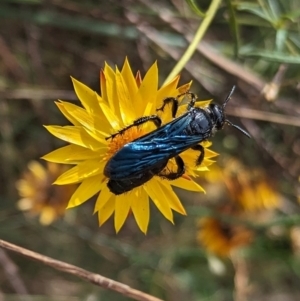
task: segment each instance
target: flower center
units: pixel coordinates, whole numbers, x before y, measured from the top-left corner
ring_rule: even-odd
[[[108,150],[104,159],[108,161],[114,154],[126,144],[146,134],[146,131],[140,127],[138,127],[134,126],[134,127],[128,129],[124,132],[115,136],[114,138],[107,140],[109,141],[108,146]]]

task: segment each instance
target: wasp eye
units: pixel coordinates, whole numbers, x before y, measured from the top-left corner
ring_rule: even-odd
[[[223,108],[218,105],[214,104],[211,104],[212,115],[212,119],[214,122],[217,129],[218,130],[222,129],[225,123],[225,117]]]

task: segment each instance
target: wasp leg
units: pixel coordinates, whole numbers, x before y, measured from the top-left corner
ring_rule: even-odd
[[[180,156],[177,156],[174,158],[177,165],[177,170],[176,172],[172,172],[166,173],[162,171],[162,172],[158,174],[160,176],[166,179],[170,180],[174,180],[180,177],[184,174],[185,170],[185,166],[184,162]]]
[[[163,100],[163,105],[155,111],[164,111],[165,106],[171,103],[172,105],[172,118],[175,118],[178,110],[179,103],[178,99],[183,96],[189,95],[190,99],[191,99],[189,103],[188,104],[188,110],[189,110],[193,107],[194,107],[197,97],[194,93],[189,92],[185,92],[185,93],[180,94],[176,97],[168,97]]]
[[[182,96],[180,95],[175,98],[176,97],[168,97],[163,100],[163,105],[155,111],[164,111],[165,106],[171,103],[172,105],[172,118],[175,118],[177,113],[179,101],[178,103],[178,97]]]
[[[139,126],[149,121],[153,122],[154,124],[157,128],[160,127],[162,122],[159,116],[155,115],[149,115],[151,116],[147,116],[141,117],[137,119],[130,125],[122,129],[116,133],[111,135],[112,136],[107,137],[106,140],[111,139],[112,139],[116,136],[122,134],[129,129],[135,126]]]
[[[194,93],[188,92],[185,94],[189,95],[191,100],[190,101],[187,108],[188,112],[191,108],[193,108],[197,99],[197,97]]]
[[[201,164],[204,158],[205,153],[204,149],[202,145],[199,144],[194,146],[191,149],[198,151],[200,151],[200,155],[199,156],[196,160],[196,166],[202,165]]]

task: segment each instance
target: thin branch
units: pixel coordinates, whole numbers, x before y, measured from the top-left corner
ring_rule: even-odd
[[[287,157],[280,153],[274,145],[264,137],[261,130],[256,124],[256,123],[251,120],[247,119],[242,119],[241,121],[244,126],[245,126],[252,137],[253,137],[257,144],[261,146],[275,161],[283,170],[286,175],[286,171],[292,176],[292,180],[293,180],[299,176],[299,163],[296,161],[291,157]]]
[[[12,99],[29,99],[40,100],[49,99],[54,100],[58,99],[77,100],[77,98],[73,90],[56,90],[44,88],[24,88],[22,89],[10,89],[0,90],[0,96],[1,98]]]
[[[163,301],[163,300],[142,292],[122,283],[88,271],[73,265],[57,260],[51,258],[18,246],[0,239],[0,247],[6,249],[24,256],[42,263],[55,269],[75,276],[83,279],[91,283],[106,289],[117,292],[127,297],[140,301]]]
[[[19,295],[28,294],[28,292],[24,283],[20,276],[18,271],[18,267],[6,253],[5,250],[0,250],[0,263],[2,266],[8,280],[15,291],[15,292],[19,294]]]
[[[249,282],[249,272],[247,266],[246,260],[241,256],[239,254],[235,254],[231,256],[231,258],[232,262],[235,269],[234,284],[235,289],[234,298],[235,301],[246,301],[248,298],[250,289]]]
[[[242,118],[246,118],[256,120],[260,120],[268,122],[277,123],[286,125],[290,125],[300,127],[300,121],[299,117],[269,112],[256,110],[248,108],[236,107],[232,107],[232,106],[226,108],[226,114],[239,117]]]

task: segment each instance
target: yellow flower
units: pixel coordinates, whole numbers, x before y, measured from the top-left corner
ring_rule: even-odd
[[[98,213],[99,222],[102,226],[114,212],[114,224],[117,232],[121,229],[129,213],[132,212],[137,223],[142,232],[146,233],[149,222],[149,196],[160,212],[170,221],[173,222],[173,210],[181,214],[187,214],[171,186],[178,187],[192,191],[202,191],[204,190],[189,177],[196,175],[198,171],[206,170],[213,161],[209,159],[217,155],[206,148],[205,158],[200,167],[195,168],[195,160],[198,153],[192,150],[185,151],[182,156],[186,166],[186,172],[182,177],[172,181],[165,180],[159,177],[155,176],[143,185],[133,189],[129,192],[118,195],[111,193],[107,186],[108,179],[104,174],[104,168],[112,156],[126,144],[155,129],[154,123],[148,122],[138,127],[132,127],[121,134],[117,134],[112,138],[108,138],[130,125],[138,118],[157,114],[157,110],[162,104],[165,97],[175,97],[189,90],[191,83],[178,87],[179,76],[158,90],[158,70],[156,62],[152,65],[142,80],[139,72],[135,77],[126,58],[121,71],[117,68],[114,70],[106,64],[100,75],[101,96],[77,80],[72,79],[75,91],[83,107],[62,101],[56,103],[61,112],[74,125],[68,126],[46,126],[47,130],[55,136],[71,144],[42,157],[48,161],[67,164],[74,164],[75,166],[58,178],[55,183],[59,185],[74,183],[82,183],[69,201],[68,208],[80,205],[99,192],[94,211]],[[170,108],[166,108],[160,116],[164,124],[171,120]],[[173,159],[169,161],[167,168],[172,169],[174,165]],[[178,112],[182,112],[186,106],[182,106]]]
[[[17,181],[16,186],[21,197],[17,204],[17,206],[20,210],[28,212],[31,214],[36,215],[40,214],[40,223],[44,225],[48,225],[64,214],[67,204],[69,199],[76,189],[76,185],[70,185],[63,187],[57,186],[53,186],[52,183],[59,175],[66,171],[66,168],[60,165],[53,163],[48,163],[46,168],[36,161],[33,161],[28,164],[28,171],[25,172],[23,178]]]
[[[280,196],[267,179],[266,174],[260,168],[248,168],[244,166],[238,160],[231,158],[224,161],[223,167],[219,167],[215,165],[209,173],[207,173],[206,178],[215,185],[218,181],[226,185],[230,198],[236,205],[240,206],[241,211],[254,212],[262,210],[273,209],[280,207]]]
[[[238,225],[228,224],[215,218],[211,217],[206,217],[199,220],[200,229],[198,233],[197,238],[198,242],[209,252],[222,257],[227,257],[233,252],[239,249],[248,245],[252,242],[253,238],[253,232],[247,229],[243,225]]]

